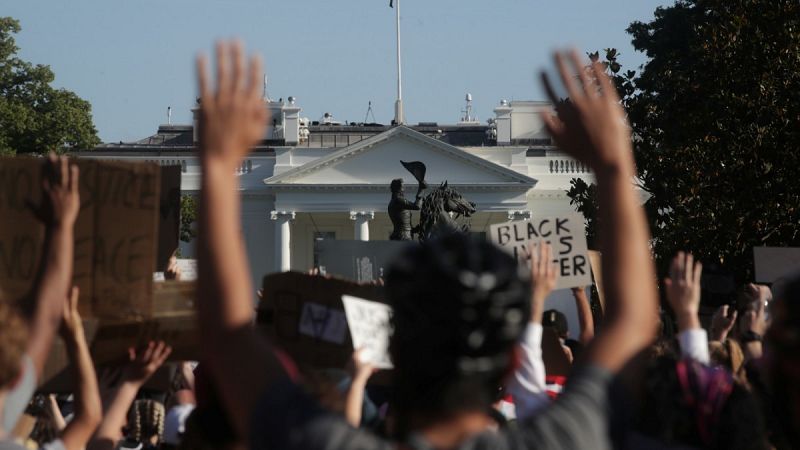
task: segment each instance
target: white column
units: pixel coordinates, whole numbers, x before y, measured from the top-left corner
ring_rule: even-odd
[[[282,273],[291,270],[291,221],[295,219],[295,212],[287,211],[271,211],[270,216],[271,220],[275,221],[275,238],[276,266]]]
[[[511,221],[530,220],[531,216],[531,211],[527,210],[513,210],[508,212],[508,220]]]
[[[350,211],[350,219],[355,222],[354,231],[355,240],[365,241],[369,241],[369,221],[374,219],[374,211]]]

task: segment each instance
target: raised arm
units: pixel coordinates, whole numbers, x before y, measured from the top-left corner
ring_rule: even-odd
[[[556,54],[556,62],[569,96],[569,102],[563,102],[556,96],[547,76],[543,75],[544,86],[556,107],[557,115],[543,114],[543,121],[558,147],[591,168],[597,179],[600,221],[602,225],[599,235],[603,261],[603,285],[606,292],[607,308],[603,330],[594,340],[587,350],[588,362],[616,373],[634,355],[653,341],[657,326],[657,294],[655,284],[655,272],[649,249],[650,236],[644,213],[632,187],[632,181],[635,176],[631,137],[618,96],[601,63],[591,65],[591,80],[577,53],[573,51],[570,56]],[[579,81],[573,78],[573,73],[579,73]]]
[[[356,350],[352,356],[352,366],[351,383],[346,396],[345,405],[345,417],[348,423],[357,429],[361,424],[364,395],[367,383],[369,379],[376,369],[369,363],[362,361],[361,356],[361,350]]]
[[[85,448],[89,440],[102,419],[102,408],[96,375],[87,344],[81,319],[77,309],[79,292],[77,287],[72,287],[69,300],[64,306],[61,334],[65,342],[77,387],[75,393],[75,402],[77,406],[74,417],[70,423],[65,427],[61,435],[61,439],[67,450],[80,450]]]
[[[679,252],[673,259],[670,270],[670,276],[664,280],[667,299],[675,314],[678,325],[680,346],[682,355],[696,360],[707,365],[710,360],[708,348],[708,339],[706,331],[702,328],[699,318],[699,309],[701,297],[701,287],[700,283],[702,270],[702,265],[699,261],[695,261],[690,253]]]
[[[581,344],[586,345],[594,338],[594,323],[589,299],[586,293],[586,287],[576,287],[571,289],[575,300],[580,329],[579,340]]]
[[[86,447],[89,450],[113,450],[122,438],[122,428],[126,424],[128,411],[133,403],[139,390],[166,360],[171,352],[171,348],[163,342],[150,342],[146,348],[138,352],[134,349],[129,349],[129,361],[123,370],[119,386],[112,394],[110,401],[104,401],[107,405],[101,422],[94,436]]]
[[[542,320],[545,300],[556,286],[558,271],[552,261],[552,250],[550,245],[545,242],[535,248],[530,248],[531,262],[531,278],[532,282],[530,322],[522,336],[519,346],[520,355],[519,360],[519,366],[515,371],[508,383],[508,389],[512,396],[515,406],[517,418],[521,420],[532,416],[543,407],[550,403],[546,390],[546,373],[542,355],[541,343],[542,339]]]
[[[70,165],[67,157],[58,157],[51,153],[45,165],[43,176],[44,193],[42,206],[36,213],[39,218],[44,221],[46,229],[40,268],[35,281],[32,295],[33,303],[26,308],[30,313],[30,338],[27,353],[33,362],[38,379],[41,377],[52,343],[62,318],[64,301],[68,296],[72,275],[74,239],[73,229],[80,208],[78,166]]]
[[[208,79],[206,57],[198,57],[197,66],[201,100],[200,113],[200,156],[203,172],[200,205],[198,245],[198,314],[203,363],[207,364],[229,415],[242,437],[247,437],[252,412],[260,396],[269,383],[283,373],[277,360],[264,340],[260,338],[252,327],[253,313],[252,288],[244,244],[241,237],[240,200],[235,170],[254,145],[262,138],[268,115],[260,91],[262,75],[260,58],[250,58],[246,71],[242,46],[239,42],[233,44],[219,43],[216,50],[217,84],[213,91]]]

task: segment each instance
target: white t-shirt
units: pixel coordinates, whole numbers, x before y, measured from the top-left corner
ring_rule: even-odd
[[[22,377],[20,381],[12,390],[8,391],[3,408],[2,425],[2,429],[8,431],[13,430],[29,403],[36,389],[37,384],[36,371],[33,362],[29,356],[25,355],[23,359],[22,370]]]

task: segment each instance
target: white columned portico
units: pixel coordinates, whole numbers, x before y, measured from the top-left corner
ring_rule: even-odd
[[[295,212],[291,211],[270,211],[270,219],[276,222],[275,233],[276,264],[278,271],[285,272],[291,270],[291,221],[295,219]]]
[[[374,211],[350,211],[350,219],[354,221],[354,234],[355,240],[365,241],[369,241],[369,221],[374,220]]]
[[[530,220],[531,218],[531,211],[527,210],[513,210],[508,212],[507,216],[509,221],[513,221]]]

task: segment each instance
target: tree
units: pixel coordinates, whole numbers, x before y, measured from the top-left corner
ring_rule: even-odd
[[[60,153],[70,150],[90,150],[100,143],[97,133],[92,121],[90,104],[69,90],[53,88],[50,84],[54,79],[54,74],[47,65],[34,65],[15,56],[18,50],[13,36],[21,30],[19,22],[9,17],[0,17],[0,155],[22,153],[44,153],[52,150]]]
[[[632,71],[622,72],[616,51],[606,49],[605,62],[620,89],[634,137],[634,148],[640,187],[650,195],[645,205],[653,234],[653,247],[661,275],[665,274],[671,257],[678,250],[690,250],[708,265],[719,266],[740,282],[753,279],[753,246],[799,246],[800,242],[800,98],[800,5],[796,0],[678,0],[673,6],[657,9],[651,23],[635,22],[627,29],[635,49],[644,52],[648,58],[637,74]],[[591,186],[574,181],[569,194],[580,212],[593,211]]]
[[[180,213],[180,240],[187,243],[191,242],[197,235],[197,231],[194,225],[196,222],[198,214],[198,210],[197,199],[193,196],[185,194],[181,196]]]

